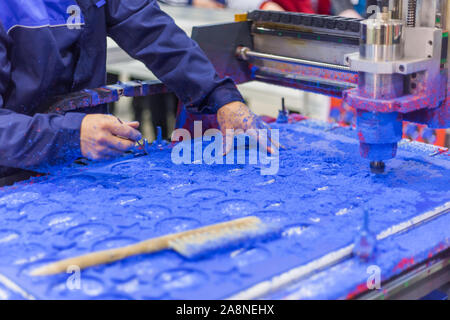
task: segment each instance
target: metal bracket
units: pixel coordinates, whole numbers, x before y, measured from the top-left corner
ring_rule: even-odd
[[[404,33],[404,59],[393,61],[370,61],[360,58],[359,53],[353,53],[345,56],[345,63],[353,71],[370,73],[375,74],[394,74],[394,73],[406,75],[422,71],[427,71],[433,68],[439,67],[439,63],[441,51],[441,46],[442,30],[434,28],[405,28]]]
[[[416,59],[406,58],[401,60],[395,61],[388,61],[378,62],[366,60],[360,58],[359,53],[355,53],[344,56],[346,63],[352,71],[364,72],[374,74],[394,74],[396,73],[406,75],[426,70],[433,65],[434,61],[428,58],[424,59]]]

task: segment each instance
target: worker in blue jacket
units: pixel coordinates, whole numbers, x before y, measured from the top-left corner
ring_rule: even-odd
[[[141,137],[137,123],[122,123],[116,118],[107,114],[106,106],[59,115],[47,113],[51,97],[105,85],[106,77],[106,37],[111,37],[131,56],[141,61],[176,94],[189,111],[204,114],[216,114],[223,133],[227,129],[246,129],[256,126],[257,118],[243,103],[243,99],[232,80],[219,78],[210,62],[195,42],[176,26],[173,20],[160,9],[156,0],[9,0],[0,2],[0,178],[16,170],[11,168],[31,169],[44,164],[57,164],[71,161],[82,156],[96,160],[107,159],[118,156],[131,149]]]

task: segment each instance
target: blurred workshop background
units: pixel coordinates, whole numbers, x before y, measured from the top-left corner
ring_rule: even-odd
[[[323,14],[341,15],[351,17],[366,16],[366,0],[277,0],[271,1],[253,0],[159,0],[161,8],[174,18],[175,22],[190,36],[194,26],[232,22],[236,14],[256,9],[271,10],[281,10]],[[355,117],[355,111],[339,99],[293,89],[271,85],[260,82],[252,82],[238,86],[251,109],[257,114],[275,118],[281,106],[281,101],[284,97],[286,108],[292,113],[298,113],[304,116],[338,123],[342,125],[354,125]],[[126,120],[137,120],[141,122],[141,128],[144,137],[154,141],[156,126],[162,127],[164,137],[168,139],[175,126],[175,119],[178,101],[174,94],[163,94],[154,96],[121,99],[118,103],[110,106],[112,113]],[[108,38],[108,84],[112,84],[118,81],[139,80],[151,80],[156,78],[142,63],[131,58],[112,40]],[[430,129],[425,126],[412,123],[404,122],[404,138],[412,139],[444,147],[450,147],[450,130],[440,129]]]

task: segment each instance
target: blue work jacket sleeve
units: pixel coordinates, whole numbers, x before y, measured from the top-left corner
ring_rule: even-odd
[[[11,82],[11,64],[9,60],[7,48],[9,43],[8,37],[0,21],[0,166],[28,169],[32,169],[45,164],[53,165],[73,160],[81,155],[80,148],[80,128],[84,114],[74,113],[65,115],[39,114],[32,116],[16,113],[8,109],[5,104],[7,89]]]
[[[175,93],[190,112],[199,113],[216,113],[219,108],[231,102],[243,100],[233,81],[229,78],[221,79],[217,74],[213,66],[196,42],[189,38],[175,23],[172,18],[161,10],[156,0],[108,0],[107,5],[107,19],[108,35],[117,42],[119,46],[134,58],[144,62],[149,69]]]

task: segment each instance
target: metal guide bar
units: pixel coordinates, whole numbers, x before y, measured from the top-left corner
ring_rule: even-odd
[[[304,265],[292,269],[282,274],[276,276],[269,280],[257,284],[228,298],[231,300],[245,300],[261,298],[274,291],[280,289],[313,273],[335,265],[344,260],[351,258],[353,255],[354,243],[343,248],[325,255]],[[399,234],[416,227],[422,224],[446,214],[450,213],[450,202],[447,203],[432,210],[384,230],[376,236],[377,240],[385,239],[390,236]]]
[[[313,81],[305,77],[288,74],[284,74],[267,68],[261,67],[254,71],[254,75],[253,79],[271,84],[289,87],[300,90],[322,94],[339,98],[342,98],[342,92],[353,87],[350,83],[333,83],[319,80]]]
[[[237,50],[239,56],[245,60],[248,60],[248,57],[259,59],[295,64],[317,67],[330,69],[353,72],[348,66],[327,63],[312,61],[301,59],[282,56],[271,54],[257,52],[250,49],[246,47],[239,47]]]

